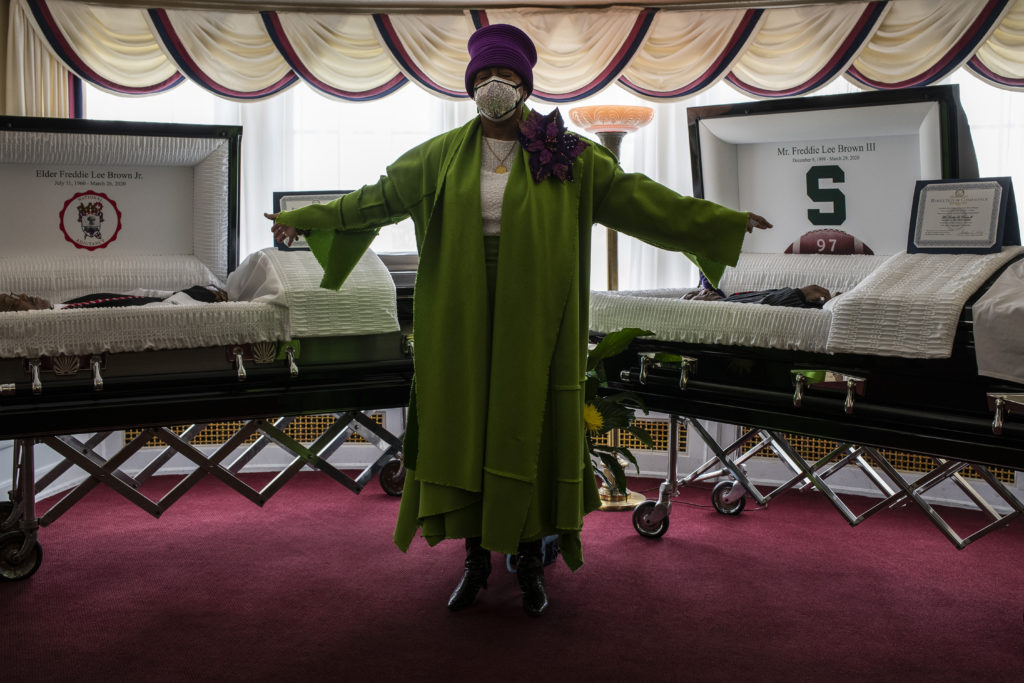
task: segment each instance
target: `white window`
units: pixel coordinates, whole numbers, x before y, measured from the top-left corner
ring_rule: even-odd
[[[375,180],[392,160],[414,145],[461,124],[476,114],[471,101],[445,101],[410,83],[391,96],[368,102],[350,102],[326,97],[301,83],[280,95],[261,102],[237,103],[221,99],[193,84],[189,82],[161,95],[126,98],[85,86],[87,117],[116,120],[243,124],[240,249],[242,256],[271,244],[269,224],[262,214],[272,209],[272,193],[277,190],[350,190]],[[751,100],[725,83],[721,83],[693,98],[673,103],[651,103],[615,86],[587,100],[559,106],[570,128],[569,109],[588,104],[636,104],[654,106],[654,120],[649,126],[625,137],[620,149],[621,165],[628,171],[639,171],[686,195],[692,192],[686,120],[686,107]],[[1019,191],[1024,185],[1024,157],[1015,152],[1024,146],[1024,98],[1018,93],[1000,90],[960,70],[946,82],[959,82],[982,176],[1012,176]],[[664,252],[619,235],[619,289],[689,286],[696,282],[696,272],[681,256]],[[416,243],[410,221],[383,229],[373,248],[378,251],[413,251]],[[605,289],[605,229],[597,226],[594,233],[591,287]],[[840,78],[814,95],[852,92],[858,89]],[[534,101],[534,107],[546,113],[555,105]]]

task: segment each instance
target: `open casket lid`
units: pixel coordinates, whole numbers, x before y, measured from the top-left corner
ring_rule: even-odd
[[[835,298],[822,310],[785,310],[678,300],[681,292],[596,294],[591,300],[591,328],[601,333],[632,326],[653,330],[657,339],[673,342],[759,347],[912,358],[945,358],[951,355],[960,314],[970,296],[1022,250],[1008,247],[998,254],[905,254],[916,180],[977,177],[973,148],[955,85],[886,92],[873,92],[691,108],[688,112],[694,195],[734,208],[760,213],[775,225],[772,230],[756,230],[746,236],[737,267],[727,269],[719,284],[726,293],[817,284],[844,296]]]
[[[0,187],[4,187],[4,260],[15,259],[54,264],[52,276],[59,277],[69,269],[81,271],[86,279],[110,269],[131,269],[133,263],[197,263],[188,270],[207,271],[221,284],[238,263],[240,126],[146,123],[1,116],[0,121]],[[107,284],[100,278],[80,284],[88,289],[114,287],[121,282]],[[2,283],[24,292],[35,288],[36,282]],[[150,274],[147,286],[177,288],[180,282],[155,282]],[[57,290],[77,290],[79,283],[48,283]]]
[[[776,227],[770,231],[757,231],[746,239],[744,252],[763,253],[869,253],[889,255],[905,251],[915,183],[918,179],[977,178],[977,162],[956,85],[918,88],[775,100],[717,106],[693,107],[687,110],[694,195],[735,209],[753,211],[767,217]]]

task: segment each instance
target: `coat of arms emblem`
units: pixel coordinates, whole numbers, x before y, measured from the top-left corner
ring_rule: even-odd
[[[114,201],[102,192],[89,191],[78,193],[66,201],[60,215],[60,229],[66,240],[72,243],[78,248],[93,250],[107,247],[116,237],[121,228],[121,214]]]

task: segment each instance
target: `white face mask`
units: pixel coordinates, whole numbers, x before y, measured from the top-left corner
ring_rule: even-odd
[[[522,86],[513,82],[497,77],[492,77],[474,88],[474,99],[480,114],[492,121],[502,121],[510,118],[521,101],[519,92]]]

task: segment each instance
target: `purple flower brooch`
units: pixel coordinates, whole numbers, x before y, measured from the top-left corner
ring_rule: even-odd
[[[557,108],[545,117],[534,110],[520,123],[519,142],[529,154],[529,164],[535,182],[539,183],[550,176],[554,176],[564,182],[573,182],[573,160],[583,152],[588,143],[577,135],[568,132]]]

